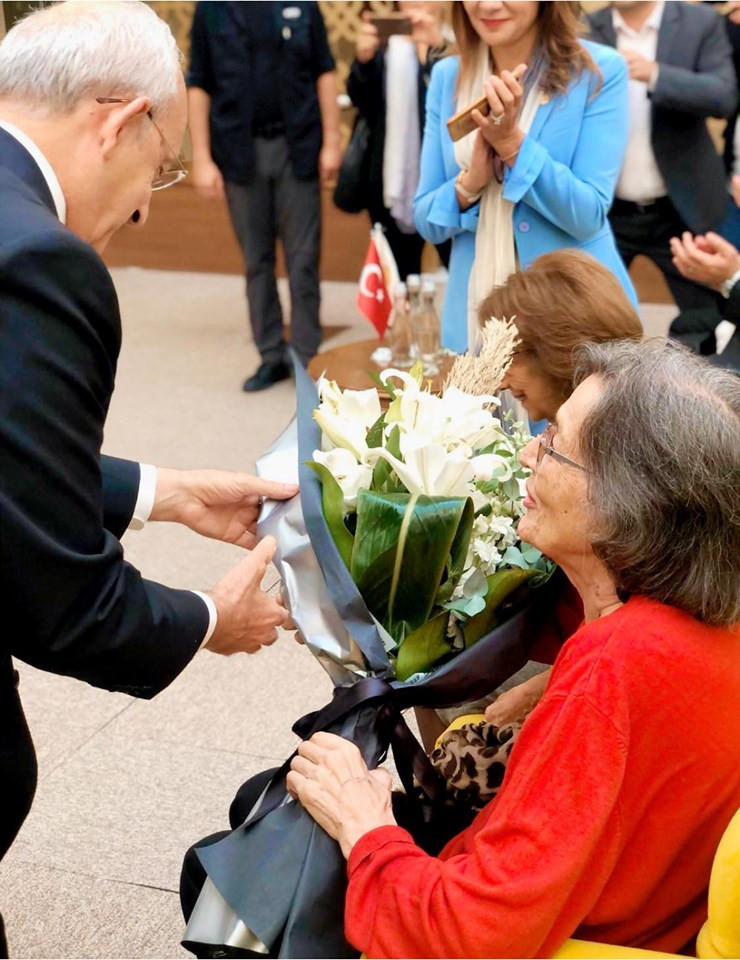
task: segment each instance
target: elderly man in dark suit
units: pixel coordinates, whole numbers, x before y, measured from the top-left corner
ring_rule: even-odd
[[[737,94],[732,55],[722,19],[713,9],[691,4],[668,2],[615,2],[589,16],[592,39],[616,47],[628,63],[630,82],[630,138],[610,217],[620,252],[628,266],[636,254],[647,255],[662,269],[678,307],[710,334],[721,318],[716,293],[683,277],[672,263],[669,239],[687,230],[701,234],[718,227],[726,212],[728,203],[724,167],[706,128],[707,117],[728,117],[734,110]],[[680,333],[681,321],[673,329]]]
[[[36,12],[10,31],[0,47],[0,550],[1,561],[0,602],[5,627],[0,645],[0,781],[3,785],[0,819],[0,858],[7,851],[30,807],[37,779],[34,753],[18,695],[12,656],[44,669],[140,697],[152,697],[173,680],[203,646],[220,653],[253,652],[272,642],[287,613],[281,604],[261,591],[260,583],[275,546],[271,539],[255,545],[254,529],[261,497],[291,497],[297,488],[219,471],[167,471],[101,456],[105,420],[113,388],[121,335],[119,310],[113,283],[99,255],[114,232],[126,222],[145,223],[153,190],[182,178],[176,152],[186,125],[186,93],[175,42],[167,26],[144,4],[66,4]],[[255,549],[208,594],[173,589],[145,580],[123,557],[119,538],[126,528],[149,520],[181,521],[201,534]],[[0,920],[0,955],[4,949]]]

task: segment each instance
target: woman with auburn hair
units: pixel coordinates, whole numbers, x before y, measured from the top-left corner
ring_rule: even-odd
[[[567,247],[583,248],[614,273],[633,302],[637,299],[615,244],[607,217],[628,138],[627,73],[623,59],[612,49],[580,39],[579,3],[566,2],[497,2],[467,0],[453,3],[452,20],[460,55],[436,63],[429,87],[419,186],[413,209],[418,232],[435,245],[452,238],[449,282],[442,317],[442,344],[458,352],[478,349],[478,306],[492,288],[502,284],[518,267],[527,268],[540,254]],[[446,124],[451,116],[486,95],[487,111],[472,111],[477,129],[453,144]]]
[[[500,388],[508,389],[525,408],[531,421],[554,420],[558,407],[572,394],[576,348],[584,343],[643,337],[642,326],[636,311],[614,274],[585,252],[570,248],[539,256],[527,269],[511,275],[502,286],[494,288],[479,306],[479,320],[482,325],[491,317],[512,319],[517,329],[519,342],[514,359]]]

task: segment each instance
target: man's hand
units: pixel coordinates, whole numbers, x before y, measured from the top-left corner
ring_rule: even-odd
[[[212,159],[196,159],[194,157],[191,175],[192,182],[200,196],[209,200],[221,199],[225,196],[223,175]]]
[[[408,15],[412,25],[412,39],[418,45],[436,48],[442,46],[444,40],[441,30],[440,17],[428,3],[427,8],[417,9],[409,8]]]
[[[155,500],[150,519],[180,523],[204,536],[250,549],[256,544],[256,525],[263,498],[287,499],[298,493],[298,486],[265,480],[246,474],[214,470],[198,470],[186,471],[158,468]]]
[[[647,84],[651,83],[658,65],[655,61],[649,60],[640,53],[633,50],[620,51],[627,64],[629,77],[630,79],[639,81]]]
[[[695,282],[719,289],[725,280],[730,279],[740,268],[740,254],[734,246],[716,233],[710,232],[703,236],[692,237],[689,231],[683,233],[682,238],[674,237],[670,241],[673,263],[682,275]]]
[[[340,140],[337,138],[324,143],[322,146],[319,157],[319,170],[322,183],[329,185],[333,185],[336,181],[339,170],[342,162],[343,152]]]
[[[265,537],[248,556],[229,572],[210,592],[218,613],[217,625],[205,648],[223,655],[230,655],[241,652],[253,654],[263,646],[272,644],[277,638],[277,628],[289,621],[287,610],[282,604],[262,591],[260,585],[275,550],[275,540],[271,537]]]

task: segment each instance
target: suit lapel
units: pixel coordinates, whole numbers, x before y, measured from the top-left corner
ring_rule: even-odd
[[[7,169],[30,188],[42,203],[49,208],[52,213],[57,216],[56,207],[47,183],[40,169],[33,158],[23,146],[9,133],[0,127],[0,169]]]
[[[671,2],[666,2],[665,4],[658,34],[658,40],[656,58],[657,62],[668,62],[669,58],[669,53],[678,30],[680,15],[679,4]]]
[[[538,140],[542,129],[553,108],[554,98],[543,93],[540,97],[540,102],[531,124],[529,134],[534,140]]]

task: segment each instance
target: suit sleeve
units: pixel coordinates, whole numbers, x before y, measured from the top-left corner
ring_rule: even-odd
[[[418,232],[427,241],[436,245],[466,231],[476,233],[479,215],[479,204],[475,204],[463,212],[460,208],[455,187],[456,170],[454,176],[448,178],[445,167],[443,143],[445,138],[449,138],[446,122],[450,115],[448,107],[443,101],[445,87],[443,69],[447,64],[443,61],[432,70],[426,101],[426,115],[420,165],[420,179],[414,203],[414,219]]]
[[[726,319],[736,324],[740,323],[740,282],[736,282],[732,287],[729,297],[724,305],[724,315]]]
[[[186,665],[198,649],[208,626],[208,612],[203,600],[189,591],[173,590],[143,579],[137,570],[125,561],[115,533],[107,528],[100,450],[120,340],[117,300],[108,273],[93,251],[70,235],[53,232],[0,263],[0,357],[11,358],[0,365],[0,430],[4,464],[0,480],[0,547],[3,573],[2,600],[6,623],[15,625],[8,637],[9,653],[39,668],[76,677],[94,685],[149,698],[165,687]],[[119,492],[130,502],[133,475],[129,465],[118,472]],[[120,511],[121,522],[129,509]]]
[[[737,82],[732,57],[732,52],[722,17],[713,14],[699,49],[696,64],[693,70],[660,62],[657,84],[650,96],[655,106],[703,116],[727,117],[734,111],[737,101]]]
[[[141,470],[139,463],[103,455],[101,459],[101,468],[103,488],[103,503],[104,525],[118,540],[130,525],[138,497]]]
[[[628,84],[627,69],[621,57],[613,53],[602,64],[603,83],[600,90],[589,97],[582,117],[572,119],[581,128],[570,165],[554,160],[546,148],[529,135],[525,137],[514,165],[505,174],[504,197],[513,203],[525,202],[553,224],[581,243],[592,237],[605,225],[608,211],[611,206],[628,139]]]
[[[200,1],[196,6],[191,27],[190,42],[190,64],[186,76],[186,86],[200,88],[212,97],[215,86],[211,61],[209,39],[208,4]]]

